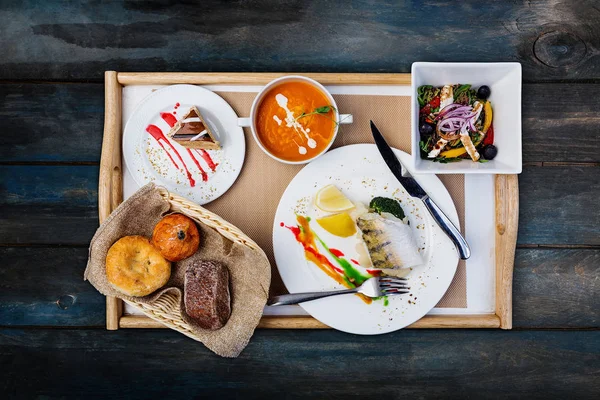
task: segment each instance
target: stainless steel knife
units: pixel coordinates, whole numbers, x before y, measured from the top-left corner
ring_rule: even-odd
[[[469,258],[471,254],[469,246],[465,239],[451,221],[427,194],[419,184],[411,177],[402,176],[402,165],[373,122],[371,120],[371,129],[377,147],[385,162],[393,174],[411,196],[421,199],[433,217],[441,228],[454,243],[461,259],[465,260]]]

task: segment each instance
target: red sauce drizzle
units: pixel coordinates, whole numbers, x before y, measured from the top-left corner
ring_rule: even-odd
[[[162,140],[164,141],[172,147],[160,129],[154,125],[149,125],[146,129],[147,132],[152,136],[153,136],[158,143],[165,151],[169,158],[175,166],[175,167],[179,169],[178,165],[177,164],[166,149],[161,141]]]
[[[195,182],[185,163],[181,157],[179,153],[171,143],[164,135],[162,131],[157,126],[153,125],[149,125],[146,130],[159,144],[165,151],[174,165],[178,168],[177,164],[166,149],[161,141],[165,141],[175,153],[181,162],[183,166],[185,171],[191,187],[195,187]]]
[[[343,274],[344,270],[334,265],[322,254],[319,251],[312,247],[308,247],[304,250],[308,252],[309,252],[315,259],[324,264],[328,266],[337,272]]]
[[[300,239],[300,235],[301,231],[299,227],[295,226],[285,226],[283,222],[281,224],[292,232],[295,237],[296,240],[302,244],[304,244],[302,240]]]
[[[180,103],[178,101],[175,105],[175,109],[176,109],[180,107]]]
[[[177,120],[175,116],[174,118],[174,115],[170,113],[160,113],[161,118],[171,127],[172,127],[176,124]]]
[[[374,276],[379,276],[381,272],[380,270],[373,270],[367,269],[366,271],[370,274]]]
[[[188,148],[186,148],[187,151],[190,156],[200,171],[200,172],[202,176],[202,179],[205,183],[208,179],[208,176],[206,172],[204,171],[199,162],[194,156],[190,149]]]
[[[212,171],[215,172],[218,164],[214,163],[210,155],[206,150],[202,149],[198,150],[199,149],[195,149],[198,154],[202,157]]]
[[[314,235],[310,229],[308,219],[302,216],[297,215],[297,221],[300,226],[287,226],[282,223],[280,225],[288,229],[293,233],[295,238],[303,247],[305,252],[305,256],[307,260],[311,261],[320,268],[320,269],[337,282],[347,287],[351,287],[346,280],[344,280],[340,274],[344,273],[343,269],[341,269],[332,264],[327,257],[319,252],[316,245]],[[368,304],[372,303],[372,299],[361,294],[357,294],[360,298]],[[332,249],[328,250],[333,254]]]
[[[284,222],[280,222],[280,226],[283,227],[285,226]]]
[[[339,258],[344,256],[344,253],[337,249],[331,248],[328,250],[335,256]]]
[[[357,260],[353,259],[350,260],[350,261],[355,264],[360,266],[360,264]]]

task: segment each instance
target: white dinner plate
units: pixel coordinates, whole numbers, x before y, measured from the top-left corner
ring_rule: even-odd
[[[212,91],[193,85],[172,85],[156,91],[145,98],[136,108],[125,126],[123,138],[123,155],[127,168],[138,185],[142,186],[149,182],[155,182],[171,191],[188,198],[202,205],[218,198],[232,186],[241,171],[245,155],[245,140],[242,128],[238,126],[236,113],[226,101]],[[175,149],[162,140],[158,141],[147,132],[147,126],[154,125],[166,136],[170,128],[169,124],[161,115],[168,112],[179,120],[192,106],[196,106],[222,146],[221,150],[209,150],[205,152],[194,150],[189,151],[172,140],[167,140]],[[211,164],[215,164],[217,168],[211,169]]]
[[[411,290],[410,294],[388,297],[389,304],[385,305],[383,300],[377,300],[368,305],[356,295],[343,295],[302,303],[302,307],[315,318],[327,325],[339,330],[356,334],[380,334],[398,330],[420,319],[439,302],[451,283],[458,265],[458,256],[454,245],[432,218],[421,201],[410,197],[386,166],[375,145],[369,144],[359,144],[342,147],[331,151],[304,167],[289,184],[279,203],[273,226],[273,243],[276,263],[284,284],[290,293],[330,290],[343,288],[311,262],[306,260],[303,248],[288,227],[296,225],[296,213],[312,216],[310,226],[327,245],[342,252],[347,260],[359,259],[356,249],[356,238],[339,238],[323,230],[315,221],[318,212],[313,205],[313,198],[318,189],[329,184],[334,184],[352,201],[367,204],[375,196],[396,197],[401,203],[426,264],[413,268],[407,277]],[[448,192],[436,175],[422,175],[414,177],[442,209],[455,225],[459,226],[458,213]],[[404,166],[410,164],[410,155],[395,149],[396,154]]]

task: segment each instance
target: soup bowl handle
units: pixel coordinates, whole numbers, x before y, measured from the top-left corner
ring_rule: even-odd
[[[239,127],[251,127],[251,118],[238,118],[238,120],[237,122]]]
[[[351,114],[339,114],[339,124],[352,124],[353,122],[353,115]]]

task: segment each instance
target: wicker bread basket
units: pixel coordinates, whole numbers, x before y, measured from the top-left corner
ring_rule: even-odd
[[[223,236],[233,242],[244,246],[256,252],[262,257],[267,258],[263,250],[252,240],[236,227],[221,218],[217,215],[194,203],[180,196],[168,192],[165,188],[157,187],[160,194],[170,205],[170,211],[184,214],[193,219],[205,225],[214,229]],[[135,301],[123,300],[138,309],[150,318],[163,324],[168,327],[196,340],[200,340],[195,333],[191,330],[186,322],[182,318],[180,310],[180,295],[167,292],[162,295],[151,304],[137,302]]]

